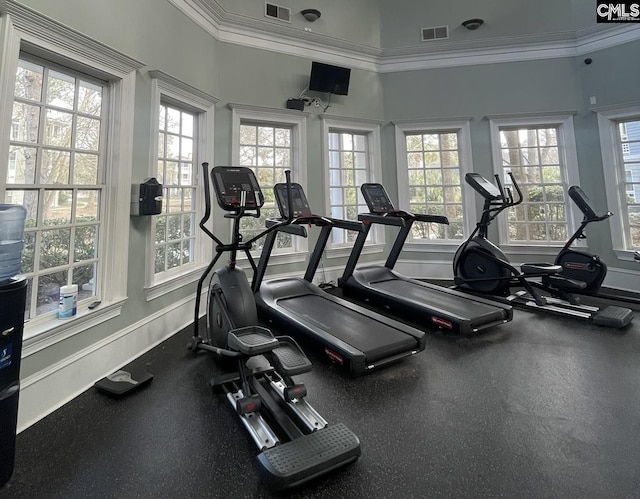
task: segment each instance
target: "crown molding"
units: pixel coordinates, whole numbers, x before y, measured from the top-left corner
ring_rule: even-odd
[[[106,45],[37,12],[13,0],[6,0],[5,7],[13,25],[20,38],[28,44],[34,44],[40,47],[42,43],[59,47],[64,53],[84,62],[97,69],[120,75],[126,75],[143,67],[144,63],[138,61],[121,53]]]
[[[151,78],[157,80],[162,83],[165,83],[171,86],[173,92],[186,99],[196,99],[204,108],[218,103],[220,99],[217,98],[190,85],[160,70],[151,70],[147,72]]]

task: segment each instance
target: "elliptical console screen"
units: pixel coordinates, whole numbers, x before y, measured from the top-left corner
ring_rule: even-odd
[[[383,186],[378,183],[364,183],[361,187],[361,191],[371,213],[382,214],[396,211]]]
[[[585,216],[589,219],[597,218],[597,215],[591,207],[589,203],[589,199],[582,189],[578,186],[571,186],[568,191],[570,196]]]
[[[304,191],[301,185],[297,183],[291,183],[291,195],[293,207],[293,217],[296,218],[311,215],[311,211]],[[274,186],[274,190],[279,211],[282,218],[288,218],[289,209],[288,208],[288,204],[287,183],[279,183]]]
[[[486,199],[501,199],[502,195],[499,189],[493,184],[480,175],[476,173],[466,173],[465,178],[466,182],[476,190],[480,194]]]
[[[226,211],[237,211],[241,206],[243,191],[245,195],[244,207],[250,210],[254,210],[262,207],[264,203],[264,197],[261,190],[254,173],[251,169],[244,167],[229,167],[220,166],[212,168],[211,175],[216,196],[219,206]]]

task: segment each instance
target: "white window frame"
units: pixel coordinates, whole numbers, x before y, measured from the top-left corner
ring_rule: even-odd
[[[347,120],[336,117],[322,116],[323,158],[325,186],[325,209],[329,213],[331,205],[330,196],[329,135],[330,131],[335,131],[348,133],[352,132],[366,135],[367,142],[368,183],[382,182],[381,152],[380,123],[376,121],[360,120]],[[385,248],[384,226],[375,225],[370,232],[371,238],[362,250],[362,254],[382,253]],[[329,240],[326,250],[326,258],[348,257],[353,247],[353,243],[333,244]],[[358,197],[363,197],[359,190]]]
[[[465,174],[474,171],[472,157],[470,130],[470,118],[462,118],[458,119],[445,120],[394,122],[395,130],[396,154],[398,186],[399,208],[403,210],[409,211],[409,183],[407,157],[406,135],[413,133],[431,133],[438,132],[457,133],[460,165],[460,177],[464,218],[463,223],[465,238],[469,235],[476,223],[476,203],[473,190],[467,187],[464,178]],[[449,252],[462,244],[463,240],[454,239],[444,240],[432,240],[416,241],[408,239],[405,247],[406,251],[427,252]]]
[[[295,110],[275,109],[256,106],[236,104],[228,104],[232,111],[232,149],[231,153],[232,165],[239,165],[240,133],[240,126],[243,121],[250,121],[256,123],[263,123],[269,126],[283,126],[291,127],[292,152],[291,159],[292,168],[291,177],[292,182],[299,183],[307,193],[307,150],[306,146],[307,134],[307,113],[301,113]],[[305,261],[308,253],[308,243],[307,238],[292,236],[293,250],[272,254],[269,261],[271,265],[286,264]],[[231,235],[231,222],[223,218],[227,234]],[[240,262],[246,262],[247,258],[243,253],[239,253],[236,258]]]
[[[561,112],[552,114],[538,115],[526,115],[503,117],[489,117],[492,155],[493,173],[503,178],[502,154],[500,139],[500,128],[507,127],[525,127],[529,126],[542,127],[558,127],[557,139],[563,190],[565,197],[565,211],[567,219],[567,239],[576,229],[581,218],[579,210],[567,195],[568,188],[572,185],[580,185],[574,127],[572,114],[567,112]],[[548,242],[517,244],[508,244],[508,218],[507,213],[503,213],[495,221],[498,234],[498,245],[503,248],[508,248],[510,254],[527,254],[556,255],[559,248],[564,245],[566,241],[558,241],[555,245]],[[584,242],[578,241],[576,246],[584,246]]]
[[[621,215],[625,210],[625,204],[623,200],[626,196],[624,185],[626,177],[624,169],[624,161],[619,146],[617,126],[619,120],[640,119],[640,103],[635,105],[605,109],[597,112],[600,141],[601,147],[602,163],[605,170],[604,175],[606,195],[610,210],[617,214],[609,219],[613,250],[619,260],[628,261],[633,261],[634,250],[630,249],[627,243],[624,225],[626,217]],[[614,166],[612,173],[605,169],[610,165]]]
[[[37,317],[26,324],[23,356],[28,356],[47,347],[120,315],[123,304],[127,297],[129,220],[131,174],[132,168],[135,84],[137,72],[144,64],[105,46],[16,2],[6,2],[7,13],[0,18],[3,50],[0,65],[0,96],[13,96],[18,59],[21,49],[43,59],[76,69],[89,68],[108,83],[110,97],[109,102],[108,144],[106,150],[106,181],[104,221],[102,237],[102,262],[98,282],[102,282],[101,305],[91,310],[82,306],[75,317],[66,320],[50,319],[40,322]],[[0,99],[0,157],[8,158],[13,99]],[[0,192],[4,193],[6,180],[3,171],[0,175]]]
[[[149,176],[155,177],[157,170],[158,132],[159,109],[161,102],[167,101],[178,107],[193,111],[195,115],[194,125],[197,135],[194,145],[193,165],[197,181],[196,198],[195,257],[193,261],[161,273],[154,273],[155,249],[155,219],[153,216],[147,232],[146,246],[148,251],[145,281],[145,299],[149,301],[197,281],[213,255],[213,243],[203,234],[198,225],[204,213],[204,202],[198,197],[204,195],[204,181],[210,181],[202,178],[201,167],[202,162],[213,161],[214,153],[213,146],[214,112],[218,99],[195,88],[161,71],[154,70],[148,73],[152,79],[151,114],[151,131]]]

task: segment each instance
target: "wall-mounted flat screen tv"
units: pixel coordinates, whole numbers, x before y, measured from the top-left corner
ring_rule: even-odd
[[[313,91],[337,94],[338,95],[347,95],[348,93],[351,69],[317,62],[313,61],[312,64],[309,87],[309,90]]]

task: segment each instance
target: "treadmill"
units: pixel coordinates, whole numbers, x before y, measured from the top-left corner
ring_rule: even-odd
[[[512,319],[512,307],[507,304],[501,304],[456,290],[406,277],[393,270],[414,221],[433,223],[448,224],[448,219],[444,216],[417,214],[396,210],[382,185],[377,183],[366,183],[361,186],[361,190],[371,213],[359,214],[358,218],[364,225],[364,231],[359,233],[343,275],[338,282],[346,296],[380,305],[417,323],[464,335],[472,335],[491,327],[505,323]],[[375,224],[400,227],[398,234],[384,266],[374,265],[356,268],[357,263],[363,248],[370,228]]]
[[[294,182],[292,188],[293,222],[289,225],[280,227],[266,237],[258,266],[253,279],[252,286],[260,316],[293,336],[321,347],[325,355],[332,361],[345,367],[352,375],[360,375],[424,350],[426,340],[424,332],[336,296],[327,293],[312,283],[317,268],[333,227],[363,232],[363,223],[317,216],[311,213],[303,188]],[[307,235],[306,226],[318,226],[321,230],[308,264],[304,278],[279,278],[263,281],[270,256],[278,233],[283,232],[303,237]],[[287,184],[275,184],[274,191],[281,217],[288,219]]]

